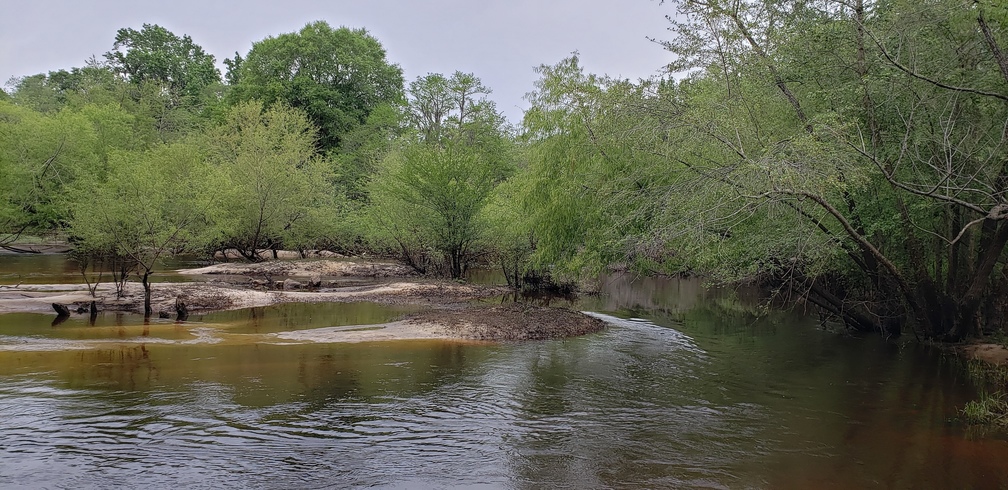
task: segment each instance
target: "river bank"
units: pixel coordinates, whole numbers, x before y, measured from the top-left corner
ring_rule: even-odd
[[[206,279],[189,282],[167,282],[152,284],[151,305],[156,317],[175,318],[177,304],[183,304],[190,314],[261,307],[286,303],[340,303],[367,302],[390,305],[418,305],[422,310],[389,323],[293,332],[284,339],[321,342],[444,338],[485,341],[515,341],[560,338],[596,332],[604,328],[606,323],[577,311],[559,307],[493,306],[490,302],[511,292],[508,287],[416,278],[409,268],[390,262],[355,260],[304,259],[271,261],[259,263],[220,263],[205,267],[175,270],[176,274]],[[0,313],[55,313],[53,304],[64,305],[74,314],[87,316],[93,300],[98,310],[143,314],[144,294],[141,284],[128,282],[119,297],[112,283],[99,284],[92,295],[85,284],[62,284],[0,285]]]

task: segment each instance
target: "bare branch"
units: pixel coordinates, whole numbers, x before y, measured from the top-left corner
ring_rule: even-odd
[[[885,59],[891,64],[901,71],[915,78],[931,84],[938,87],[958,92],[970,93],[986,97],[996,98],[1003,101],[1008,102],[1008,95],[1001,94],[967,87],[962,87],[949,84],[923,75],[905,66],[893,57],[878,38],[867,29],[863,30],[877,47]]]

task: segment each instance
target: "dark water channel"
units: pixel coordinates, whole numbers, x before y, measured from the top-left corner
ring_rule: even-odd
[[[102,315],[95,326],[70,322],[51,328],[49,315],[0,314],[0,487],[77,488],[371,488],[1003,488],[1008,486],[1008,440],[970,430],[956,421],[956,410],[976,394],[953,360],[915,345],[841,336],[821,330],[815,319],[792,312],[764,311],[749,294],[706,290],[695,280],[613,278],[600,296],[582,299],[576,307],[605,315],[613,327],[601,333],[569,340],[500,345],[421,341],[350,344],[285,344],[264,340],[274,331],[383,322],[410,310],[370,305],[296,305],[204,315],[187,324],[144,323],[131,315]]]

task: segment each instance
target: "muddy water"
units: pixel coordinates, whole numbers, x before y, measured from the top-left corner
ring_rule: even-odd
[[[1008,486],[1008,442],[1001,436],[971,432],[955,421],[956,409],[975,393],[951,360],[920,347],[831,334],[798,312],[762,311],[753,292],[708,291],[695,281],[618,277],[607,280],[604,293],[576,305],[606,315],[612,329],[577,339],[509,345],[479,345],[424,341],[359,344],[279,344],[254,339],[259,334],[291,329],[384,321],[403,312],[374,305],[296,305],[207,315],[187,324],[152,323],[127,315],[100,317],[96,325],[65,323],[53,328],[45,315],[0,315],[0,485],[60,488],[112,487],[314,488],[318,487],[441,488],[992,488]]]

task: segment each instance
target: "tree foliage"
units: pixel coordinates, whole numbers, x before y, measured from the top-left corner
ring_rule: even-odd
[[[216,68],[214,56],[208,54],[187,35],[179,36],[156,24],[143,24],[142,29],[121,28],[117,32],[112,50],[104,55],[112,69],[135,85],[153,83],[165,89],[177,98],[186,97],[197,99],[205,88],[221,81],[220,71]]]
[[[371,111],[383,104],[395,104],[401,99],[403,91],[402,69],[388,61],[383,46],[364,29],[332,28],[322,20],[307,25],[298,32],[269,37],[255,43],[245,58],[237,57],[229,62],[237,67],[229,71],[229,78],[236,80],[231,97],[237,101],[260,100],[269,105],[279,102],[303,110],[319,129],[318,145],[323,151],[338,148],[346,134],[367,121]]]
[[[591,150],[569,160],[579,170],[570,174],[544,174],[558,182],[546,203],[577,199],[583,194],[600,197],[572,219],[537,218],[540,254],[551,248],[571,254],[573,241],[590,244],[593,237],[637,267],[695,272],[727,279],[758,279],[815,304],[853,328],[894,333],[904,322],[927,338],[954,339],[997,321],[1006,305],[998,299],[1008,283],[1004,262],[1007,225],[1004,122],[1008,116],[1008,64],[1002,56],[1006,33],[998,9],[979,2],[965,9],[960,2],[777,2],[755,0],[728,2],[677,1],[668,48],[677,56],[671,68],[689,73],[679,80],[659,80],[630,84],[608,79],[591,80],[560,65],[546,70],[525,121],[535,151],[581,149],[577,141],[590,141]],[[550,233],[559,223],[577,223],[591,219],[586,240],[576,227]],[[555,154],[529,166],[530,173],[546,170],[566,153]],[[612,263],[613,253],[596,256],[578,254],[596,264]],[[543,192],[528,192],[541,203]]]
[[[222,175],[217,218],[220,229],[219,247],[236,250],[249,260],[262,261],[260,250],[303,245],[298,238],[305,239],[313,235],[303,228],[315,226],[316,209],[324,209],[332,196],[327,191],[331,186],[330,166],[315,154],[316,131],[303,111],[278,104],[268,108],[257,102],[241,103],[230,110],[223,124],[209,136],[210,157]]]
[[[115,150],[142,147],[144,143],[135,139],[133,117],[116,107],[88,105],[78,109],[66,108],[54,113],[41,113],[0,100],[0,195],[5,196],[0,202],[0,233],[5,233],[9,241],[24,232],[44,233],[64,226],[69,218],[72,201],[69,191],[76,186],[98,182],[106,173],[109,154]]]
[[[1008,11],[999,2],[826,0],[670,0],[670,39],[658,40],[673,56],[669,76],[635,82],[584,73],[576,56],[541,68],[519,134],[507,126],[480,79],[471,73],[427,74],[404,86],[401,71],[367,31],[313,22],[299,31],[261,40],[246,54],[226,60],[229,88],[222,85],[212,59],[190,40],[154,25],[120,30],[107,62],[15,79],[0,106],[0,223],[8,238],[26,230],[70,228],[79,244],[134,257],[139,264],[197,243],[233,248],[255,261],[264,249],[345,246],[369,238],[372,249],[397,251],[416,268],[460,278],[476,258],[497,256],[511,279],[531,270],[585,277],[610,267],[703,275],[719,281],[755,281],[820,309],[853,329],[893,334],[906,324],[923,338],[954,340],[1003,324],[1008,312],[1008,153]],[[196,213],[213,196],[213,214]],[[200,222],[207,233],[197,236],[189,224]],[[143,232],[137,220],[161,224]],[[186,208],[179,195],[199,205]],[[183,176],[171,182],[165,170]]]
[[[111,158],[107,177],[101,185],[80,187],[76,190],[70,232],[73,239],[82,249],[128,259],[139,268],[145,293],[145,316],[152,315],[150,277],[161,258],[168,255],[201,249],[208,238],[206,233],[210,228],[208,219],[216,197],[209,167],[200,147],[187,141],[138,152],[116,152]]]
[[[489,100],[478,95],[490,93],[474,75],[457,72],[450,79],[436,73],[419,78],[410,85],[408,108],[413,126],[384,159],[370,186],[371,213],[379,242],[394,244],[408,263],[422,273],[433,268],[453,278],[463,277],[473,259],[486,252],[485,239],[486,226],[481,217],[493,189],[513,171],[513,157],[503,120]]]

